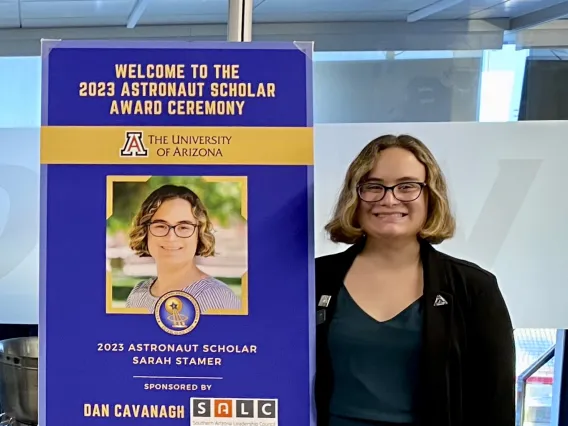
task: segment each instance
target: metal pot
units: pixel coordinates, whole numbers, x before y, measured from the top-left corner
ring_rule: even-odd
[[[0,405],[5,417],[17,422],[34,425],[38,424],[38,366],[39,346],[37,337],[9,339],[0,341]]]

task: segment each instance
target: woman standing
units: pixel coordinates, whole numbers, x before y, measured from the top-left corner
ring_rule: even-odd
[[[351,244],[345,252],[316,259],[317,325],[316,404],[319,426],[391,426],[412,425],[435,426],[515,426],[515,360],[513,330],[509,314],[494,275],[474,264],[439,252],[432,246],[454,236],[455,222],[450,211],[445,180],[435,158],[423,143],[414,137],[386,135],[371,141],[350,165],[333,217],[325,228],[333,242]]]

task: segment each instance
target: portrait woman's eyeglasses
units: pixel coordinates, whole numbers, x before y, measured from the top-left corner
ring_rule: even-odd
[[[170,225],[163,222],[154,222],[149,224],[149,230],[152,235],[156,237],[166,237],[173,228],[175,235],[181,238],[190,238],[194,233],[198,225],[192,223],[186,222],[175,225]]]
[[[422,182],[403,182],[393,186],[386,186],[376,182],[365,182],[358,185],[357,190],[358,195],[361,200],[367,202],[379,202],[386,196],[387,191],[392,191],[393,195],[398,201],[405,202],[411,202],[417,199],[421,194],[426,184]]]

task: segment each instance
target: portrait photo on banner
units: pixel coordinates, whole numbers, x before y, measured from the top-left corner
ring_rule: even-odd
[[[248,276],[247,178],[242,176],[122,176],[107,176],[106,219],[106,314],[153,314],[157,302],[163,295],[173,291],[184,291],[196,300],[203,315],[248,315]]]

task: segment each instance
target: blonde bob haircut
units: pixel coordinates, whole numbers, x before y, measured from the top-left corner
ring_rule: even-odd
[[[360,228],[357,218],[357,211],[359,204],[357,186],[366,179],[381,152],[389,148],[397,147],[410,151],[426,168],[427,211],[427,220],[418,235],[419,238],[433,244],[439,244],[454,235],[456,226],[449,204],[446,181],[438,164],[430,150],[417,138],[407,135],[383,135],[369,142],[352,162],[349,167],[334,210],[332,218],[325,228],[331,240],[336,243],[355,244],[360,242],[364,237],[364,231]]]
[[[213,227],[205,207],[197,195],[187,187],[171,185],[165,185],[153,191],[145,200],[133,220],[131,230],[129,236],[130,240],[129,245],[132,250],[140,257],[149,257],[151,256],[148,250],[148,229],[152,219],[157,210],[165,201],[179,198],[188,201],[192,207],[192,211],[197,223],[197,229],[198,241],[195,255],[205,257],[214,256],[215,252],[215,238],[213,234]]]

